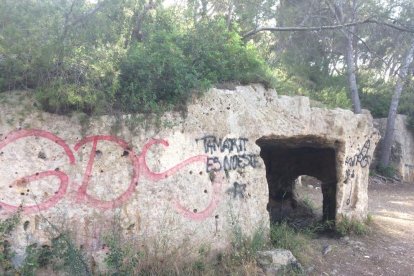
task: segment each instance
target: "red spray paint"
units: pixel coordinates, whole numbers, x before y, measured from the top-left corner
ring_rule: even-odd
[[[46,210],[52,207],[63,198],[66,193],[69,183],[69,179],[68,175],[63,172],[59,171],[45,171],[41,172],[38,172],[30,176],[26,176],[19,179],[14,182],[21,182],[28,183],[52,176],[60,178],[60,183],[59,188],[55,195],[44,201],[35,205],[29,206],[15,206],[8,204],[0,202],[0,206],[5,210],[11,212],[15,211],[21,207],[24,213],[31,213],[43,210]],[[0,150],[11,143],[12,143],[19,139],[27,137],[39,137],[44,138],[50,140],[55,143],[62,147],[69,160],[70,164],[74,164],[75,160],[74,156],[68,145],[66,144],[64,140],[49,132],[40,130],[27,130],[23,130],[15,131],[8,134],[3,141],[0,142]]]
[[[137,155],[127,142],[117,137],[105,135],[95,135],[84,138],[73,147],[76,152],[83,146],[92,142],[92,146],[85,172],[83,176],[82,182],[76,193],[76,203],[83,203],[95,208],[104,209],[112,209],[120,206],[129,200],[135,191],[141,176],[155,182],[169,177],[177,173],[185,167],[193,163],[199,162],[205,164],[207,160],[207,155],[200,155],[189,158],[181,162],[169,169],[163,172],[154,172],[147,166],[146,157],[148,151],[153,145],[160,144],[166,147],[169,146],[168,141],[160,139],[150,139],[144,146],[140,155]],[[106,141],[114,143],[126,152],[133,167],[133,173],[128,189],[115,199],[106,201],[98,199],[88,194],[87,191],[91,178],[96,155],[97,146],[99,141]],[[58,203],[65,195],[70,183],[68,175],[63,172],[54,170],[39,172],[32,175],[21,178],[15,181],[27,183],[40,180],[47,177],[57,177],[60,181],[59,189],[55,193],[55,195],[42,202],[35,205],[27,206],[15,206],[0,202],[1,209],[8,212],[16,211],[20,207],[24,213],[32,213],[49,209]],[[71,165],[75,165],[75,158],[72,151],[65,141],[57,136],[47,131],[26,129],[11,132],[0,143],[0,150],[19,139],[27,137],[39,137],[50,140],[62,147]],[[176,199],[173,200],[173,206],[177,212],[181,214],[185,217],[194,220],[203,220],[210,217],[220,202],[222,186],[222,177],[215,177],[215,181],[213,181],[213,191],[211,200],[207,207],[202,211],[195,213],[189,210],[185,207]]]

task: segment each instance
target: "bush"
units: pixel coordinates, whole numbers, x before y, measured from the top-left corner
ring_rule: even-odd
[[[177,36],[163,31],[156,34],[146,43],[138,43],[132,47],[121,66],[120,82],[121,88],[119,100],[121,109],[127,111],[136,111],[145,112],[154,111],[162,105],[179,105],[185,103],[190,90],[194,88],[197,80],[195,74],[191,69],[187,60],[177,43]]]
[[[239,82],[243,84],[258,82],[262,83],[266,86],[271,86],[273,81],[268,68],[256,49],[252,44],[246,44],[235,30],[228,30],[224,19],[219,18],[213,21],[202,22],[197,25],[184,36],[182,47],[186,56],[188,56],[193,68],[197,73],[198,77],[209,83],[215,84],[225,82]]]
[[[343,87],[338,87],[330,86],[332,87],[327,87],[316,93],[313,93],[311,98],[322,102],[330,108],[334,108],[337,107],[347,109],[351,109],[352,106],[351,101],[348,96],[347,88]]]
[[[374,73],[370,72],[366,72],[359,75],[360,97],[362,107],[369,110],[374,118],[380,118],[387,117],[393,90],[394,92],[394,83],[389,81],[387,82],[381,78],[377,78],[373,77]]]
[[[90,114],[97,109],[99,105],[104,103],[105,97],[105,93],[87,85],[80,85],[67,83],[63,80],[58,80],[44,86],[36,90],[35,95],[36,99],[40,104],[43,110],[54,113],[64,114],[75,110]]]
[[[407,126],[410,130],[414,131],[414,112],[411,112],[408,116]]]
[[[233,227],[232,248],[232,253],[230,259],[234,262],[240,262],[252,260],[256,257],[258,251],[263,250],[266,246],[267,240],[265,228],[264,229],[262,225],[255,230],[252,235],[248,235],[244,234],[242,228],[237,224]]]
[[[272,85],[272,77],[266,64],[252,45],[244,43],[237,32],[227,30],[224,20],[218,19],[211,21],[202,22],[187,30],[181,30],[174,26],[174,21],[168,13],[159,13],[152,26],[147,27],[148,33],[144,41],[136,43],[130,50],[121,65],[120,84],[120,89],[117,95],[119,107],[123,110],[131,112],[149,112],[174,108],[182,108],[191,97],[196,94],[195,89],[202,91],[217,83],[228,82],[242,83],[261,82],[268,86]]]

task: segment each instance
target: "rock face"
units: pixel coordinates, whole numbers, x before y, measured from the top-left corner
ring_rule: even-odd
[[[302,174],[318,178],[322,183],[324,219],[339,220],[344,216],[361,220],[367,216],[367,183],[372,153],[379,138],[369,114],[356,115],[348,110],[311,108],[308,98],[279,96],[272,90],[265,90],[260,84],[229,90],[212,89],[202,98],[193,101],[188,108],[187,118],[183,118],[178,114],[167,114],[158,120],[158,126],[149,125],[147,120],[139,116],[125,116],[121,118],[108,116],[88,118],[84,116],[65,117],[41,112],[35,109],[30,99],[18,101],[19,93],[5,94],[1,102],[0,141],[0,216],[4,218],[22,207],[22,227],[17,228],[13,242],[16,249],[32,243],[47,243],[51,239],[46,230],[51,224],[73,232],[78,243],[93,255],[99,255],[105,246],[103,240],[117,224],[125,237],[129,237],[135,244],[163,254],[179,249],[190,252],[196,251],[203,244],[216,251],[228,245],[236,227],[242,229],[244,234],[249,235],[260,229],[269,229],[269,212],[272,219],[277,220],[295,211],[295,199],[294,180]]]
[[[391,152],[391,164],[396,170],[399,175],[403,181],[407,182],[414,183],[414,135],[413,131],[407,128],[407,116],[403,115],[397,115],[394,133],[394,141]],[[378,128],[382,136],[385,134],[385,130],[387,121],[386,117],[381,119],[375,119],[374,122],[376,128]]]
[[[277,275],[282,274],[283,270],[287,268],[288,269],[292,269],[297,272],[303,272],[302,266],[300,264],[292,254],[291,251],[282,249],[274,249],[276,250],[264,251],[260,251],[256,254],[258,255],[257,260],[258,263],[262,268],[266,276],[267,275]]]

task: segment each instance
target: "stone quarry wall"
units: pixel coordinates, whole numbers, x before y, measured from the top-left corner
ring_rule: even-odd
[[[109,116],[86,118],[80,115],[68,117],[45,113],[36,109],[32,100],[26,94],[17,92],[3,95],[0,101],[0,217],[5,217],[22,208],[22,221],[15,234],[13,245],[18,251],[31,243],[48,243],[51,239],[46,230],[52,224],[73,231],[77,242],[93,255],[99,256],[105,249],[103,238],[115,223],[119,223],[124,234],[143,246],[153,250],[160,249],[164,252],[178,248],[191,252],[204,245],[217,250],[227,246],[235,227],[241,228],[246,235],[252,234],[259,228],[269,229],[269,189],[277,192],[284,187],[285,194],[292,186],[281,184],[282,179],[288,183],[299,173],[324,178],[329,205],[328,217],[339,220],[344,216],[361,219],[367,215],[367,184],[371,157],[379,136],[374,128],[370,114],[355,115],[348,110],[311,108],[308,98],[279,96],[272,90],[265,90],[260,84],[230,90],[211,89],[202,99],[193,100],[185,118],[177,114],[167,114],[158,120],[159,126],[150,125],[140,116],[113,117]],[[276,164],[284,165],[283,159],[277,159],[278,149],[295,169],[288,176],[277,170]],[[323,159],[323,150],[327,151],[333,159]]]
[[[413,131],[407,128],[407,116],[403,115],[397,115],[394,133],[394,142],[392,147],[391,156],[391,164],[396,170],[399,175],[404,182],[414,183],[414,135]],[[385,135],[385,131],[387,120],[385,117],[380,119],[375,119],[374,122],[375,127],[380,131],[382,137]],[[379,151],[375,154],[378,155]],[[378,147],[378,151],[380,147]]]

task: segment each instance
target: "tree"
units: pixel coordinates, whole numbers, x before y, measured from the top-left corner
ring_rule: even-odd
[[[394,137],[395,121],[401,95],[409,70],[409,68],[413,61],[414,53],[414,37],[411,44],[411,45],[406,55],[402,66],[399,71],[395,88],[393,96],[391,102],[388,116],[386,129],[384,137],[382,141],[380,161],[380,165],[384,167],[389,166],[390,156]]]
[[[346,1],[341,0],[335,1],[297,1],[282,1],[280,7],[281,8],[296,6],[296,15],[302,15],[303,23],[298,26],[285,27],[287,26],[265,27],[262,26],[245,33],[244,37],[247,39],[261,32],[267,31],[272,32],[302,32],[317,33],[317,36],[327,38],[322,32],[328,30],[335,31],[339,31],[340,36],[336,35],[336,40],[341,42],[336,42],[337,48],[325,52],[341,52],[344,58],[343,61],[337,59],[336,62],[344,62],[346,66],[347,79],[354,112],[359,114],[361,110],[357,80],[357,74],[359,58],[358,55],[360,48],[359,42],[364,42],[359,35],[363,26],[372,25],[384,26],[402,32],[409,32],[414,33],[414,29],[400,24],[399,20],[382,18],[374,13],[376,12],[380,14],[382,4],[375,1],[358,1],[360,0]],[[324,43],[318,42],[309,45],[307,43],[306,48],[316,45],[321,45]],[[311,16],[302,11],[314,11]],[[334,64],[327,65],[336,67]],[[312,20],[308,20],[309,16]],[[380,21],[377,17],[381,18]]]

